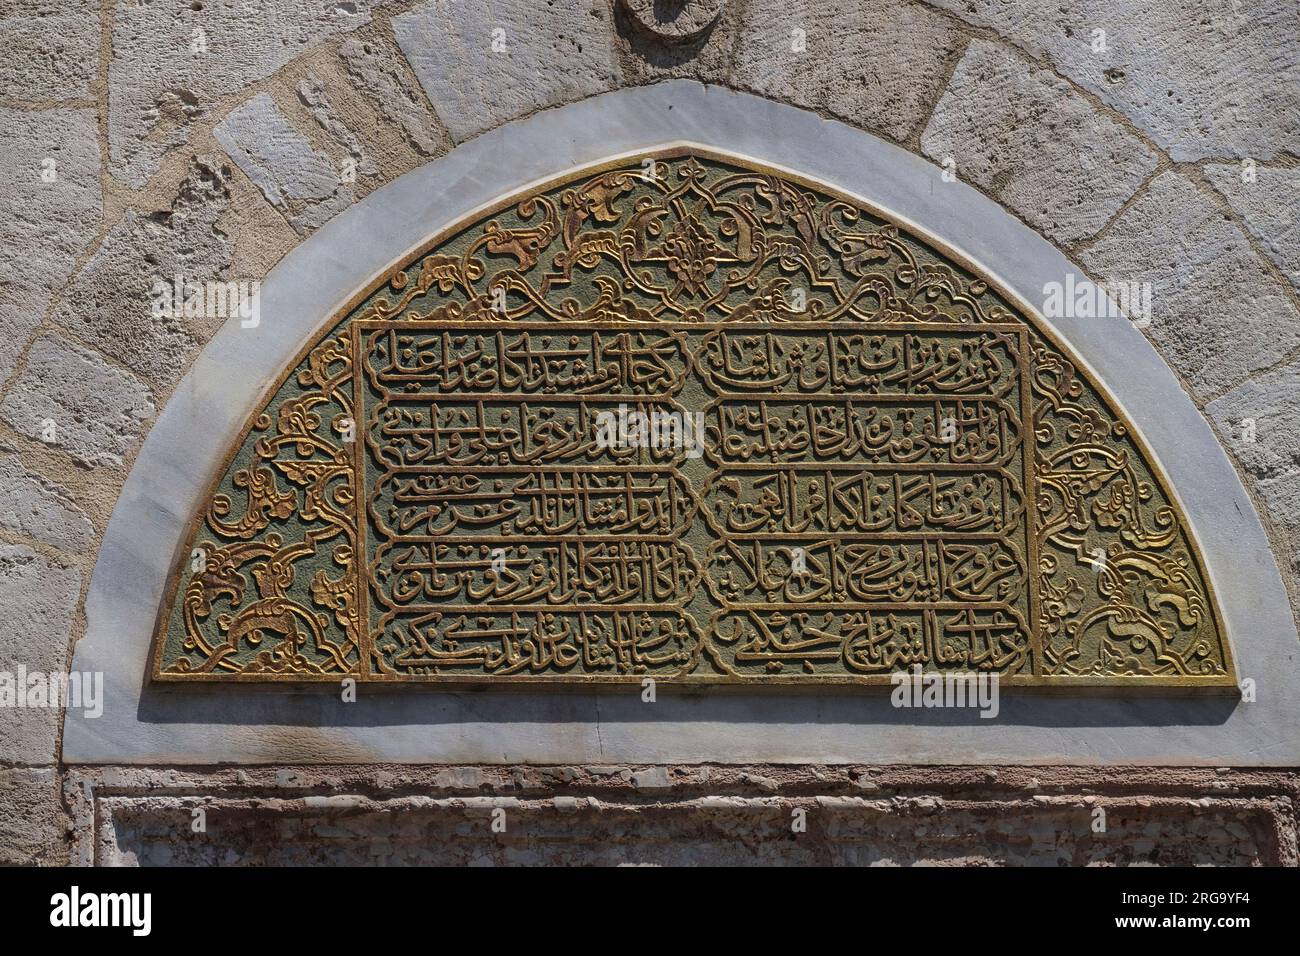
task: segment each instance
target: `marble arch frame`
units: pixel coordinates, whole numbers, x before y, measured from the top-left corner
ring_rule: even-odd
[[[1300,764],[1300,644],[1282,583],[1257,514],[1222,446],[1157,352],[1133,325],[1121,319],[1055,319],[1045,323],[1084,361],[1143,435],[1181,501],[1219,600],[1240,676],[1257,682],[1256,703],[1225,697],[1004,696],[998,720],[982,720],[973,712],[895,710],[885,695],[686,691],[644,705],[634,687],[624,690],[469,692],[416,687],[376,690],[364,705],[343,704],[335,687],[154,687],[145,680],[153,627],[174,556],[182,546],[191,513],[251,411],[304,343],[361,289],[426,238],[513,192],[573,170],[671,145],[690,144],[751,159],[828,185],[883,209],[996,279],[1030,311],[1045,283],[1083,274],[1049,243],[974,188],[942,181],[939,168],[889,142],[793,107],[687,80],[611,92],[502,126],[409,173],[341,213],[288,254],[262,282],[262,325],[246,330],[233,318],[205,347],[150,431],[116,505],[88,590],[86,635],[76,647],[73,668],[105,673],[105,713],[93,719],[68,711],[62,752],[66,763],[729,763],[1098,764],[1282,766]]]

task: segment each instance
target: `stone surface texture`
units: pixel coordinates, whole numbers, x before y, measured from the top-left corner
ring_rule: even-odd
[[[36,768],[13,767],[0,769],[0,806],[4,811],[0,816],[0,865],[54,865],[68,863],[71,823],[60,799],[60,777],[52,767]]]
[[[1258,489],[1285,536],[1286,551],[1282,561],[1293,575],[1300,574],[1300,414],[1300,362],[1292,361],[1242,383],[1208,405],[1206,411]]]
[[[729,0],[714,21],[690,36],[657,37],[617,0],[354,1],[118,0],[81,10],[45,0],[9,0],[0,16],[0,671],[64,668],[84,625],[80,597],[121,484],[154,415],[221,322],[158,316],[151,307],[155,279],[262,279],[293,244],[350,203],[411,167],[502,124],[616,88],[681,76],[759,94],[877,134],[956,172],[1051,240],[1095,278],[1151,282],[1154,316],[1146,333],[1217,430],[1257,502],[1294,603],[1300,608],[1300,118],[1300,23],[1292,6],[1091,0],[1066,5],[1038,0]],[[56,710],[0,709],[0,863],[314,862],[325,853],[308,835],[321,824],[340,828],[331,859],[472,862],[772,862],[773,843],[728,835],[776,833],[773,812],[806,805],[815,824],[805,845],[780,844],[788,862],[1296,863],[1295,772],[1161,770],[584,767],[399,768],[188,771],[63,767]],[[580,832],[585,850],[481,834],[493,800],[507,800],[531,833]],[[177,814],[198,798],[210,803],[224,843],[189,840]],[[1093,801],[1118,810],[1123,845],[1098,844],[1081,823]],[[650,829],[665,838],[650,851],[629,836]],[[343,160],[353,159],[360,179],[347,183]],[[1254,181],[1242,180],[1242,160],[1255,163]]]
[[[397,41],[444,126],[456,143],[535,110],[570,102],[617,86],[619,73],[610,23],[611,11],[605,0],[576,0],[570,3],[491,2],[461,6],[432,0],[392,19]]]
[[[1300,290],[1300,168],[1280,166],[1268,167],[1256,164],[1253,168],[1239,164],[1208,164],[1202,169],[1206,179],[1226,198],[1234,213],[1240,217],[1249,235],[1253,237],[1279,270],[1296,288]]]
[[[448,135],[429,107],[409,66],[396,48],[395,40],[387,39],[350,37],[338,46],[338,54],[355,85],[376,102],[385,117],[399,126],[404,137],[422,156],[433,157],[445,152],[448,147]]]
[[[949,63],[965,40],[949,20],[915,4],[883,0],[796,0],[753,0],[743,6],[744,18],[736,44],[731,81],[741,88],[826,113],[851,124],[905,141],[920,126],[942,90]]]
[[[1291,808],[1300,782],[1294,773],[1067,770],[1057,768],[909,769],[865,767],[629,767],[575,767],[408,768],[376,767],[299,768],[290,779],[262,768],[233,772],[148,771],[114,767],[74,772],[65,786],[76,824],[71,856],[77,863],[105,865],[667,865],[1095,865],[1296,865],[1296,823]],[[194,834],[190,825],[195,807],[205,808],[206,833]],[[800,809],[808,829],[792,836],[791,819]],[[1105,811],[1106,833],[1091,829],[1098,809]],[[506,832],[493,832],[492,821],[503,813]]]
[[[112,365],[100,355],[52,333],[40,337],[29,352],[27,364],[0,405],[0,417],[20,434],[63,449],[85,465],[122,465],[124,455],[135,447],[145,422],[152,416],[155,410],[145,383],[126,371]]]
[[[21,673],[48,675],[66,670],[66,651],[59,640],[72,626],[81,590],[81,572],[64,562],[50,558],[28,546],[0,544],[0,605],[5,611],[0,617],[0,669],[16,682]],[[61,710],[35,698],[19,706],[15,700],[0,708],[0,731],[5,762],[28,764],[49,763],[54,750]]]
[[[312,0],[277,0],[273,3],[249,3],[242,0],[217,0],[203,4],[172,5],[161,0],[120,0],[114,5],[107,113],[111,172],[118,179],[136,188],[150,180],[170,151],[186,143],[194,126],[212,115],[224,97],[235,94],[263,80],[318,43],[366,25],[370,18],[374,0],[354,0],[344,3],[319,3]]]
[[[725,0],[691,0],[687,2],[664,3],[660,0],[617,0],[617,5],[643,30],[655,37],[670,43],[686,43],[697,38],[717,21],[726,5]]]
[[[270,203],[282,212],[297,232],[304,235],[330,218],[353,200],[352,190],[343,183],[341,173],[328,156],[313,147],[303,134],[290,123],[267,93],[256,96],[228,115],[213,131],[216,139]],[[306,86],[309,103],[316,87]]]
[[[28,470],[17,455],[0,456],[0,527],[71,553],[94,548],[95,532],[93,524],[82,508],[69,498],[69,492],[41,474]]]
[[[1163,0],[1157,4],[1134,0],[1083,0],[1064,4],[1053,0],[992,0],[973,4],[967,0],[925,0],[968,23],[991,30],[1006,41],[1050,63],[1057,72],[1111,106],[1163,148],[1174,161],[1193,161],[1223,156],[1269,158],[1281,153],[1294,154],[1300,133],[1300,63],[1295,52],[1300,39],[1300,21],[1291,5],[1204,4],[1201,0]]]
[[[101,157],[94,111],[89,109],[55,109],[23,110],[0,105],[0,383],[12,374],[23,348],[43,319],[53,289],[61,288],[97,231],[104,211],[100,175]]]
[[[980,40],[972,42],[958,65],[921,138],[923,152],[941,166],[951,156],[958,178],[976,183],[1049,237],[1066,244],[1096,234],[1157,166],[1157,154],[1119,122],[1097,112],[1089,101],[1068,83],[1000,45]]]
[[[52,320],[146,379],[164,385],[175,382],[200,340],[199,317],[187,318],[174,299],[160,296],[157,284],[175,289],[179,283],[203,283],[224,280],[234,249],[217,222],[229,201],[228,171],[210,157],[196,157],[167,207],[156,211],[128,208],[66,287]]]
[[[347,154],[343,179],[347,182],[349,175],[354,180],[357,175],[372,176],[378,174],[378,168],[357,136],[340,117],[331,104],[328,93],[319,78],[310,73],[298,84],[297,92],[300,102],[306,106],[318,124]]]
[[[62,102],[90,98],[93,79],[99,68],[100,19],[98,10],[88,5],[72,6],[53,0],[7,0],[0,12],[0,96],[29,100]]]
[[[1149,334],[1169,363],[1187,382],[1194,397],[1211,398],[1242,379],[1280,362],[1300,343],[1300,311],[1289,291],[1276,280],[1239,225],[1225,215],[1213,196],[1179,173],[1170,170],[1157,176],[1143,193],[1120,213],[1100,238],[1081,253],[1081,262],[1097,279],[1151,283],[1153,314]],[[1153,246],[1152,236],[1161,236],[1159,247]]]

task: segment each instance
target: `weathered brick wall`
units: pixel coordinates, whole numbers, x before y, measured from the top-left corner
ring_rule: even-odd
[[[607,0],[544,4],[533,0],[318,3],[307,0],[107,0],[72,8],[45,0],[7,0],[0,15],[0,662],[46,672],[65,667],[83,626],[82,598],[117,492],[152,421],[218,322],[160,317],[150,307],[157,278],[261,279],[287,251],[349,203],[480,133],[529,114],[623,86],[682,76],[753,92],[867,129],[954,171],[1052,241],[1096,277],[1153,283],[1154,317],[1146,332],[1232,452],[1268,526],[1289,589],[1300,594],[1300,227],[1294,214],[1300,181],[1300,40],[1294,9],[1179,0],[969,3],[952,0],[729,0],[714,23],[688,42],[667,45]],[[50,710],[0,709],[0,859],[60,862],[70,850],[62,835],[84,799],[59,761],[59,714]],[[1250,803],[1217,806],[1219,834],[1271,815],[1274,837],[1241,837],[1254,859],[1294,859],[1291,777],[1252,778]],[[111,806],[104,854],[149,853],[148,771],[137,771]],[[1210,776],[1152,777],[1142,799],[1221,799]],[[981,795],[950,824],[983,833]],[[710,788],[703,782],[675,804],[689,819]],[[592,834],[615,830],[637,809],[591,822]],[[951,851],[918,842],[899,856],[939,857]],[[268,796],[274,789],[234,790],[223,801]],[[970,853],[997,859],[983,835]],[[187,793],[226,784],[200,776]],[[305,828],[318,810],[294,809]],[[1070,860],[1091,858],[1071,843]],[[1157,827],[1156,810],[1136,808]]]

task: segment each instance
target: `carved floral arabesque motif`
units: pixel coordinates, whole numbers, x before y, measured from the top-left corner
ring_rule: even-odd
[[[177,570],[174,600],[159,624],[156,679],[473,681],[489,683],[615,681],[877,683],[906,668],[995,672],[1012,685],[1228,686],[1234,681],[1227,642],[1184,520],[1132,432],[1068,355],[982,278],[882,217],[821,187],[710,155],[667,152],[541,189],[435,241],[376,288],[307,349],[231,456]]]

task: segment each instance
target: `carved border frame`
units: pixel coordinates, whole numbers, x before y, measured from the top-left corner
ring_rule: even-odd
[[[197,676],[176,677],[162,672],[160,649],[175,605],[187,546],[204,526],[207,512],[202,503],[212,500],[232,462],[252,435],[255,420],[321,341],[314,334],[258,398],[239,434],[222,459],[179,542],[155,626],[150,651],[152,681],[199,680]],[[999,685],[1019,692],[1055,693],[1094,688],[1119,695],[1167,692],[1238,694],[1229,635],[1222,620],[1213,583],[1207,575],[1205,581],[1209,610],[1224,641],[1225,675],[1216,678],[1150,677],[1125,687],[1114,677],[1003,675]],[[497,216],[526,197],[617,168],[646,155],[665,160],[691,155],[731,163],[740,168],[763,172],[764,165],[713,149],[679,143],[656,149],[632,152],[579,170],[573,170],[499,199],[488,210],[446,226],[407,254],[406,268],[433,252],[483,215]],[[892,675],[818,677],[815,681],[784,677],[749,678],[711,675],[659,679],[662,688],[711,685],[788,686],[875,689],[891,687]],[[1069,357],[1072,352],[1028,300],[992,276],[988,285],[1014,305],[1051,345]],[[492,685],[494,693],[514,689],[476,675],[440,675],[434,678],[401,679],[368,672],[364,665],[356,680],[368,683],[415,683],[457,685]],[[891,213],[869,202],[789,170],[778,170],[786,180],[864,209],[888,221]],[[641,684],[641,675],[575,677],[544,675],[529,677],[528,685]],[[329,330],[390,282],[391,268],[332,313],[318,331]],[[1129,439],[1162,481],[1181,522],[1187,523],[1186,513],[1177,493],[1139,430]],[[205,679],[252,683],[309,682],[323,678],[261,673],[209,675]],[[979,265],[935,236],[923,232],[919,234],[934,251],[977,276],[984,277]],[[1192,559],[1203,572],[1204,556],[1194,536],[1187,542]],[[1097,398],[1114,412],[1114,401],[1102,387]],[[361,441],[354,448],[356,475],[361,475]],[[360,363],[357,339],[353,338],[353,362]],[[363,640],[359,653],[364,660],[370,650]],[[365,618],[365,587],[358,592]],[[360,391],[354,413],[361,417]],[[361,373],[353,366],[354,388]],[[360,502],[365,488],[354,489]],[[362,521],[358,532],[365,534],[366,522]],[[337,682],[339,677],[327,677],[325,682]]]
[[[1148,341],[1124,319],[1040,321],[1041,329],[1068,345],[1134,424],[1167,476],[1202,551],[1235,651],[1238,673],[1260,684],[1257,704],[1228,700],[1021,698],[1004,702],[999,720],[981,722],[975,714],[895,710],[885,696],[816,698],[794,693],[676,693],[650,708],[626,690],[485,694],[415,687],[388,691],[353,713],[332,687],[147,688],[148,648],[174,556],[185,546],[188,521],[226,451],[300,347],[397,261],[444,228],[496,206],[502,197],[553,180],[558,173],[684,143],[761,163],[875,206],[997,283],[1025,308],[1046,282],[1081,276],[1056,249],[974,189],[942,182],[937,168],[892,144],[793,107],[684,80],[650,87],[617,91],[502,127],[403,177],[344,212],[286,256],[262,285],[264,324],[254,331],[229,322],[203,351],[152,429],[119,499],[89,588],[87,634],[75,650],[74,669],[105,671],[106,715],[94,721],[71,711],[65,721],[64,756],[70,762],[454,762],[759,761],[790,762],[1292,764],[1300,762],[1300,651],[1286,596],[1257,516],[1221,446]]]

